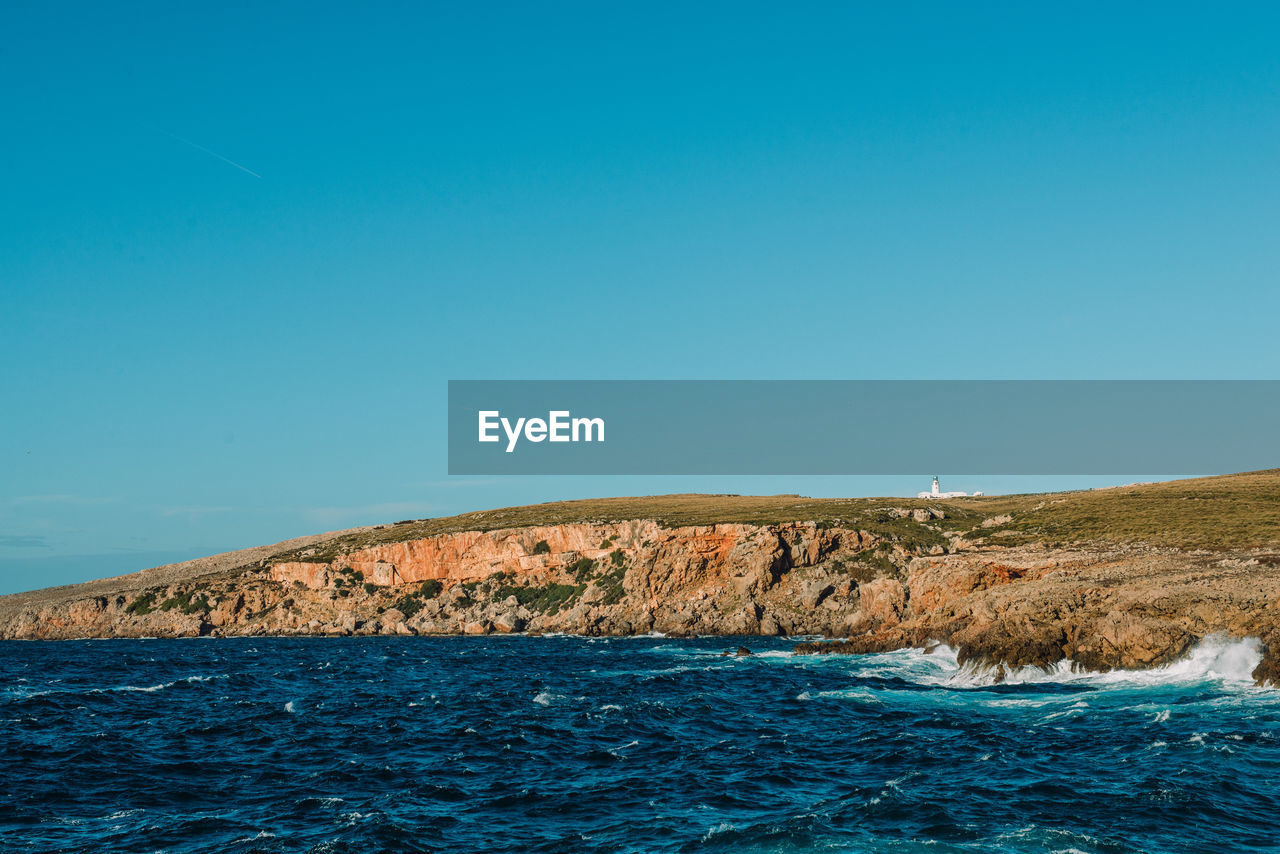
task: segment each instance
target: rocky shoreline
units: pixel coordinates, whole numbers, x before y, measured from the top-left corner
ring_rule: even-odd
[[[797,652],[868,653],[947,642],[963,663],[991,669],[997,679],[1010,667],[1053,665],[1066,659],[1084,669],[1145,668],[1168,664],[1208,635],[1261,638],[1265,654],[1255,676],[1259,684],[1280,683],[1280,552],[1269,548],[1193,549],[1135,543],[1001,544],[988,534],[1015,521],[1012,513],[958,522],[944,505],[879,508],[876,525],[861,527],[813,521],[671,525],[652,519],[530,525],[400,538],[393,528],[372,544],[352,548],[352,534],[300,541],[231,570],[212,558],[209,572],[192,576],[154,571],[114,579],[114,591],[100,583],[0,598],[0,639],[302,635],[462,635],[560,632],[591,636],[647,634],[817,636],[833,640],[800,643]]]

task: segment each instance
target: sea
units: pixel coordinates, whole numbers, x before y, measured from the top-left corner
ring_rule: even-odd
[[[422,852],[1280,852],[1280,691],[1256,688],[1249,676],[1261,653],[1252,641],[1205,640],[1181,663],[1145,672],[1017,671],[998,685],[989,674],[962,669],[948,647],[859,656],[794,656],[788,639],[505,637],[122,640],[0,643],[0,852]]]

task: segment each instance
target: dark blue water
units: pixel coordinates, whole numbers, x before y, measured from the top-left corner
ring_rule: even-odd
[[[958,672],[947,650],[846,658],[791,657],[787,641],[743,640],[760,655],[744,659],[716,655],[738,641],[710,640],[535,638],[372,638],[0,643],[0,849],[6,851],[173,852],[568,851],[984,851],[1131,852],[1273,851],[1280,849],[1280,693],[1251,688],[1245,678],[1258,653],[1249,644],[1207,644],[1187,662],[1157,673],[1084,677],[1057,674],[1022,684],[986,686]]]

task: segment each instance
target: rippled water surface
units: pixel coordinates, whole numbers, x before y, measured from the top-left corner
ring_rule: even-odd
[[[960,672],[947,649],[855,657],[792,657],[786,641],[742,639],[756,656],[720,657],[739,640],[512,638],[243,639],[0,643],[0,845],[4,851],[317,851],[1006,851],[1125,852],[1276,851],[1280,846],[1280,692],[1261,691],[1247,682],[1258,651],[1248,643],[1205,643],[1185,663],[1145,674],[1034,674],[994,687]]]

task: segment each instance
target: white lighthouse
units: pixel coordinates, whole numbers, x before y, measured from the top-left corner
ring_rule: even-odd
[[[938,478],[936,474],[932,481],[931,490],[919,492],[916,497],[926,499],[946,499],[964,497],[978,497],[983,495],[981,491],[972,493],[958,491],[952,492],[941,492]]]

